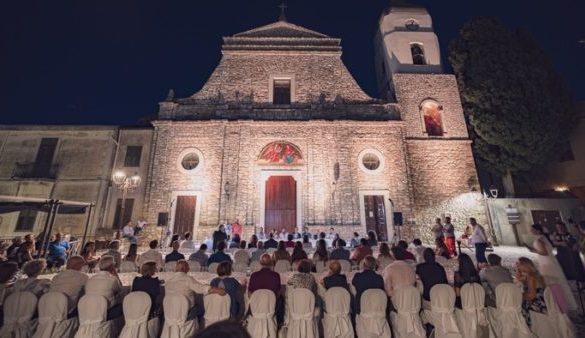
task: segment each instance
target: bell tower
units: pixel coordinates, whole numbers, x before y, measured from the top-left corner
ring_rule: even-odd
[[[427,74],[442,73],[440,48],[437,36],[433,29],[431,16],[424,7],[407,4],[401,1],[395,1],[389,8],[382,13],[379,22],[379,27],[375,39],[375,63],[379,93],[381,97],[391,100],[395,99],[393,78],[395,73],[423,73]]]

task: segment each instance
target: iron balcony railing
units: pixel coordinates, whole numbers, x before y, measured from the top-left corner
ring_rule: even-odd
[[[57,164],[45,165],[39,165],[33,162],[34,163],[16,163],[13,173],[12,177],[20,179],[41,179],[54,180],[57,178],[59,166]]]

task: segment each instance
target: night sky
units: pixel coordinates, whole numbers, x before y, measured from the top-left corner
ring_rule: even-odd
[[[169,88],[174,88],[177,97],[189,96],[201,87],[220,60],[221,37],[230,35],[276,21],[279,15],[278,0],[166,0],[162,1],[136,0],[111,0],[38,1],[15,0],[2,2],[0,9],[0,123],[65,124],[134,124],[142,117],[155,114],[158,108],[157,103],[165,98]],[[439,36],[445,66],[448,44],[457,34],[462,25],[474,16],[496,16],[510,27],[524,26],[534,35],[551,57],[558,70],[567,81],[578,99],[585,99],[585,43],[578,42],[585,39],[585,0],[536,1],[524,0],[459,1],[441,0],[411,0],[427,7],[433,17],[435,30]],[[389,0],[289,0],[287,16],[290,22],[342,39],[344,62],[363,89],[372,96],[376,95],[373,61],[373,39],[380,13],[389,4]]]

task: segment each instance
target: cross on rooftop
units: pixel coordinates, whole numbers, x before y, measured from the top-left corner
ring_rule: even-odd
[[[285,11],[287,7],[284,2],[278,6],[281,10],[281,15],[280,13],[279,21],[287,21],[286,18]]]

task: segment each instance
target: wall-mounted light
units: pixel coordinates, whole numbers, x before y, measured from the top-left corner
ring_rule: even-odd
[[[232,188],[230,183],[231,182],[227,181],[226,182],[224,185],[224,192],[226,196],[226,197],[229,201],[230,197]]]
[[[554,191],[559,192],[565,192],[569,191],[569,187],[565,185],[559,185],[554,187]]]
[[[492,185],[491,187],[490,185],[489,191],[492,198],[497,198],[498,196],[498,192],[499,192],[497,188],[496,187]]]

